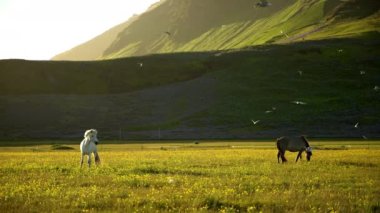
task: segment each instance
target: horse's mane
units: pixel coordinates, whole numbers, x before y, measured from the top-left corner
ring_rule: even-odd
[[[84,136],[84,145],[87,146],[90,142],[94,142],[90,139],[89,135],[90,133],[95,132],[96,135],[97,133],[98,132],[94,129],[90,129],[90,130],[85,131]]]
[[[310,147],[310,146],[305,136],[301,136],[301,138],[304,142],[306,146],[306,147]]]
[[[87,146],[89,144],[90,140],[88,137],[85,137],[84,140],[84,145]]]

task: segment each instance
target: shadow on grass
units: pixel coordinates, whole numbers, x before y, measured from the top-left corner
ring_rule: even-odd
[[[143,174],[159,174],[182,175],[201,176],[205,176],[206,174],[202,172],[197,171],[185,170],[170,170],[165,168],[147,167],[144,167],[140,168],[135,168],[133,171],[133,172]]]

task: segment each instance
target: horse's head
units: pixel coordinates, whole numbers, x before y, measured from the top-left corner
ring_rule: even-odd
[[[97,145],[99,141],[97,137],[97,130],[93,129],[89,129],[91,130],[87,130],[84,135],[84,138],[90,140],[88,141],[92,141]]]
[[[307,147],[306,150],[306,155],[307,161],[310,161],[312,154],[312,148],[311,147]]]

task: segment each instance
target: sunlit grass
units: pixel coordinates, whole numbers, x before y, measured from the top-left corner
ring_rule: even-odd
[[[350,212],[354,211],[367,212],[379,210],[380,179],[379,177],[380,155],[375,142],[368,144],[370,148],[350,146],[334,150],[315,149],[312,161],[308,163],[304,160],[299,163],[294,163],[296,153],[287,153],[290,162],[284,165],[277,163],[276,150],[270,147],[246,146],[242,143],[234,148],[223,144],[217,149],[204,145],[204,149],[187,146],[169,145],[146,145],[139,149],[137,145],[102,145],[100,153],[103,164],[99,167],[79,169],[79,151],[48,151],[48,145],[39,147],[40,151],[2,149],[0,157],[0,210],[5,211],[57,211],[66,210],[79,211],[84,210],[113,211],[137,210],[146,212],[157,211],[228,211],[253,212],[257,211],[302,212],[325,212],[329,211]],[[319,147],[329,147],[325,143]]]

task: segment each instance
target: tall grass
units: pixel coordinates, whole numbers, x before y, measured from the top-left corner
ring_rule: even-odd
[[[79,153],[75,151],[45,151],[41,152],[23,151],[2,151],[0,157],[0,209],[7,212],[72,211],[137,211],[146,212],[159,211],[204,212],[208,211],[237,212],[334,212],[374,212],[379,211],[380,178],[379,174],[380,158],[378,150],[370,149],[324,150],[316,150],[311,162],[302,161],[296,164],[292,161],[297,155],[293,153],[287,153],[290,162],[286,164],[277,164],[276,149],[243,148],[239,149],[226,148],[216,149],[176,149],[134,150],[118,151],[115,146],[113,150],[105,149],[101,152],[102,164],[99,168],[79,168]]]

